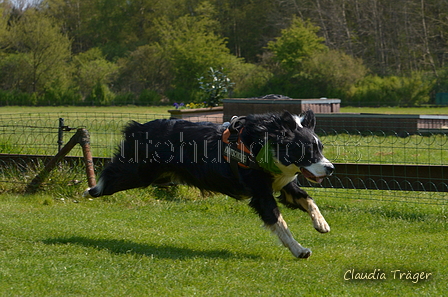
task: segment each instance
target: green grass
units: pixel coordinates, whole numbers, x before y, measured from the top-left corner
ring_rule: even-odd
[[[203,198],[195,191],[182,187],[176,191],[133,190],[93,201],[77,198],[73,195],[62,196],[57,192],[27,196],[11,194],[0,195],[0,296],[276,296],[392,296],[441,296],[445,293],[448,274],[446,259],[447,212],[445,207],[352,200],[349,196],[329,199],[317,192],[315,198],[332,229],[329,234],[319,234],[312,228],[310,220],[304,212],[282,209],[285,218],[299,242],[312,249],[313,255],[307,260],[296,260],[268,231],[261,227],[261,222],[245,203],[222,196]],[[357,272],[372,272],[377,268],[386,274],[387,280],[344,280],[344,274],[353,268]],[[393,270],[433,273],[428,279],[413,284],[411,280],[393,279]]]
[[[342,163],[359,163],[388,164],[413,164],[436,165],[445,165],[448,158],[448,151],[446,147],[448,143],[448,138],[446,134],[436,134],[428,136],[420,135],[412,135],[408,137],[388,136],[352,134],[340,134],[332,135],[323,135],[319,137],[325,146],[324,152],[326,157],[333,162]]]
[[[29,106],[2,106],[0,109],[0,114],[11,114],[26,113],[33,114],[54,113],[58,113],[62,115],[62,116],[66,113],[84,113],[88,112],[103,113],[111,114],[116,113],[127,113],[134,114],[132,113],[143,114],[161,114],[165,113],[168,115],[167,110],[175,108],[171,106],[109,106],[111,107],[103,106],[99,107],[95,106],[43,106],[39,107]]]

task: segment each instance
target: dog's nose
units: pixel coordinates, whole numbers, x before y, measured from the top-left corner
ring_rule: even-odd
[[[327,176],[331,176],[333,173],[335,169],[333,164],[328,164],[330,165],[326,165],[325,168],[327,175]]]

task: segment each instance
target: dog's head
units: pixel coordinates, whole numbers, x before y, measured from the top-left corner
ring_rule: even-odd
[[[314,113],[310,110],[298,115],[293,115],[286,111],[280,115],[279,119],[284,130],[274,141],[276,150],[275,155],[277,166],[282,172],[290,174],[293,173],[300,173],[311,182],[319,183],[323,181],[323,178],[331,175],[334,170],[333,164],[323,156],[323,144],[314,132],[316,121]]]

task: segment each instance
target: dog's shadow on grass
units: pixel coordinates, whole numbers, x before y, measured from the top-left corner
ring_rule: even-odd
[[[245,253],[235,253],[225,250],[195,250],[191,249],[166,245],[143,244],[125,240],[109,239],[95,239],[84,237],[75,236],[66,238],[62,237],[43,240],[43,243],[50,245],[69,245],[69,244],[82,246],[92,248],[99,250],[105,250],[114,254],[127,254],[142,255],[156,258],[173,259],[208,258],[215,258],[228,259],[232,258],[239,259],[243,258],[250,259],[254,259],[259,258],[259,256]]]

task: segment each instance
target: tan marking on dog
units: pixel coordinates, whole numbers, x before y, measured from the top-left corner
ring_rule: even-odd
[[[314,228],[319,232],[324,233],[326,233],[330,231],[330,227],[321,213],[318,207],[312,198],[309,197],[305,199],[298,199],[298,201],[302,207],[306,210],[310,216],[313,223]]]
[[[290,204],[293,205],[297,205],[297,202],[291,194],[286,191],[282,191],[282,194],[286,197],[286,201]]]

